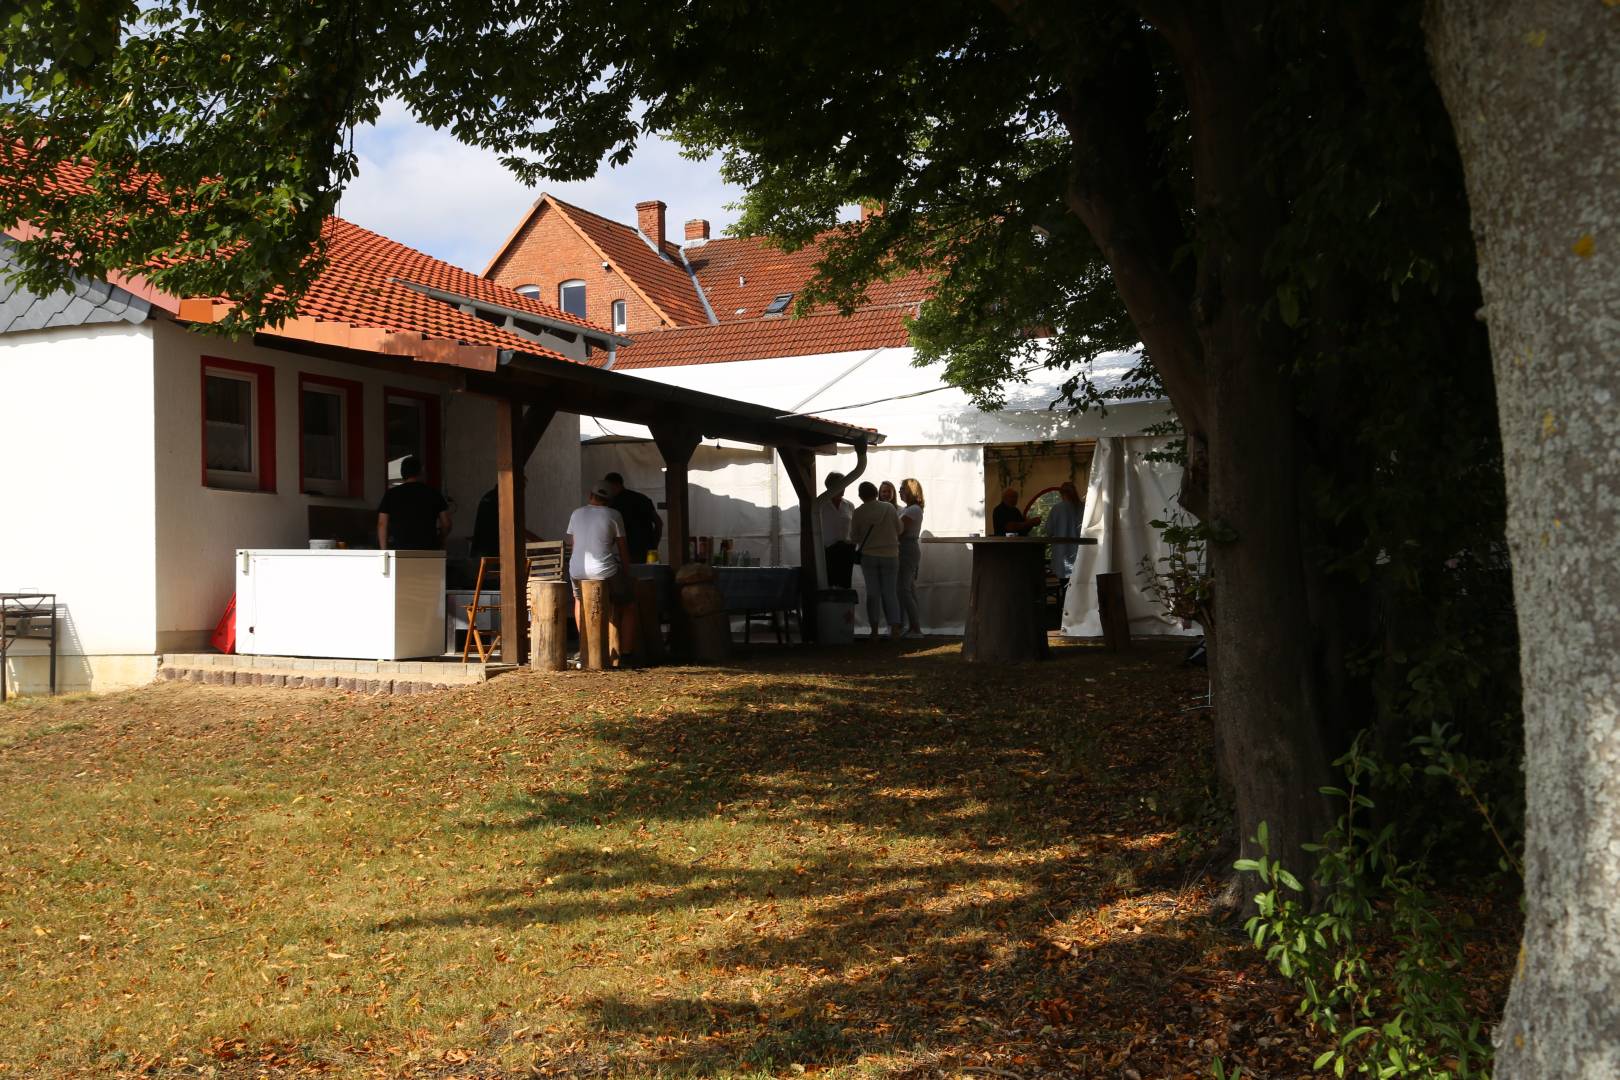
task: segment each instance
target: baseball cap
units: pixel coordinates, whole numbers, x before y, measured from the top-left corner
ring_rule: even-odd
[[[591,493],[595,496],[605,499],[612,498],[611,493],[605,485],[599,483],[593,487]]]

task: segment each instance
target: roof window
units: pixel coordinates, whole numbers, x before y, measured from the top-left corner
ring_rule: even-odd
[[[763,314],[767,316],[783,314],[792,299],[793,293],[778,294],[764,310]]]

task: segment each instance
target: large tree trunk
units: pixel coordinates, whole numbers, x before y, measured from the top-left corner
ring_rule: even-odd
[[[1611,0],[1441,0],[1430,5],[1427,28],[1433,67],[1456,129],[1468,185],[1495,369],[1508,498],[1508,530],[1521,641],[1527,786],[1526,919],[1521,960],[1498,1038],[1497,1077],[1606,1080],[1620,1075],[1620,588],[1620,11]]]
[[[1302,536],[1308,511],[1301,496],[1291,378],[1276,359],[1259,349],[1251,316],[1235,309],[1205,332],[1212,391],[1210,520],[1223,537],[1210,541],[1214,593],[1220,606],[1220,633],[1211,639],[1210,670],[1219,726],[1223,770],[1235,793],[1241,857],[1259,859],[1256,832],[1266,824],[1269,855],[1308,881],[1316,860],[1302,845],[1319,842],[1332,821],[1332,808],[1319,789],[1330,782],[1331,751],[1323,742],[1323,674],[1306,598],[1313,585]],[[1248,902],[1260,885],[1256,876],[1248,874],[1240,894]]]

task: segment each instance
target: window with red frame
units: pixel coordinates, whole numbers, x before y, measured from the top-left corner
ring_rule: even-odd
[[[275,448],[274,371],[268,366],[204,356],[201,361],[201,386],[203,482],[205,486],[236,490],[272,492],[276,490]]]
[[[384,459],[387,467],[387,485],[392,486],[402,481],[400,466],[406,456],[416,456],[422,463],[424,481],[435,487],[441,486],[440,400],[436,394],[389,387],[385,389]]]
[[[334,496],[361,497],[364,492],[363,390],[360,382],[332,377],[300,373],[299,413],[301,490],[305,493]]]

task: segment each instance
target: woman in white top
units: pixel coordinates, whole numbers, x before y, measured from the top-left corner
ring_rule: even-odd
[[[905,637],[918,638],[923,636],[920,623],[920,611],[916,585],[920,564],[920,542],[924,513],[924,495],[919,480],[907,477],[900,485],[899,493],[904,506],[899,514],[901,531],[899,549],[898,585],[899,599],[908,627]]]

